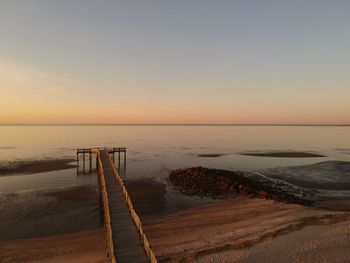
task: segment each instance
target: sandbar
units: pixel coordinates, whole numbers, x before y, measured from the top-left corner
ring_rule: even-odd
[[[303,152],[285,151],[287,152],[281,151],[273,151],[269,152],[253,152],[241,153],[241,155],[259,157],[266,157],[285,158],[315,158],[326,157],[325,155],[317,154],[318,153]]]
[[[71,163],[77,161],[74,159],[51,159],[49,160],[41,160],[23,161],[19,161],[13,162],[5,166],[0,167],[0,176],[6,175],[21,174],[31,174],[38,173],[47,172],[66,169],[76,168],[77,166]]]

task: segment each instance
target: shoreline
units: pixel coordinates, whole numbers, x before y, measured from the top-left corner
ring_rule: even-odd
[[[315,192],[281,183],[273,184],[257,174],[247,173],[237,173],[229,171],[197,167],[177,170],[178,179],[174,180],[174,170],[170,175],[169,181],[175,183],[174,190],[178,190],[187,195],[208,196],[215,199],[212,202],[193,207],[187,206],[164,213],[167,201],[166,196],[169,190],[167,185],[151,179],[128,180],[125,182],[136,210],[141,215],[145,232],[150,241],[159,262],[230,262],[237,260],[248,263],[250,259],[258,259],[268,251],[283,253],[282,248],[278,248],[278,239],[288,240],[289,236],[303,240],[301,247],[307,249],[307,243],[326,236],[327,231],[345,231],[350,228],[350,212],[336,212],[309,206],[315,201]],[[56,234],[50,234],[40,237],[26,236],[28,238],[0,240],[0,258],[2,262],[46,262],[106,262],[106,254],[104,229],[99,226],[98,228],[88,228]],[[94,206],[88,206],[85,214],[88,219],[92,212],[96,214],[96,203],[98,199],[92,185],[82,186],[35,192],[51,202],[39,205],[41,212],[44,208],[44,214],[49,211],[45,207],[57,209],[57,204],[63,205],[72,211],[86,201]],[[81,214],[82,210],[76,210],[77,214],[68,212],[65,219],[60,219],[63,223],[74,222],[73,218],[86,218]],[[324,248],[325,258],[331,260],[334,250]],[[342,249],[350,244],[349,238],[345,236]],[[24,251],[21,255],[17,255],[18,246]],[[291,258],[296,259],[298,255],[291,252]],[[237,180],[235,184],[230,183],[229,178]],[[346,260],[350,260],[350,256],[344,252]],[[48,217],[49,227],[54,222]],[[215,188],[202,188],[205,184]],[[195,181],[186,179],[191,178],[199,177]],[[321,246],[328,246],[326,240]],[[90,240],[95,240],[95,245],[91,244]],[[56,252],[57,243],[60,247]],[[315,231],[309,230],[317,227]]]

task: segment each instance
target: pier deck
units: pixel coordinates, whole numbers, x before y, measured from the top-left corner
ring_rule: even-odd
[[[111,226],[113,243],[116,262],[121,263],[127,262],[134,263],[138,263],[149,262],[139,235],[138,230],[131,218],[128,206],[124,198],[122,190],[116,179],[108,154],[107,150],[102,150],[100,153],[100,157],[103,168],[109,205],[110,222]]]

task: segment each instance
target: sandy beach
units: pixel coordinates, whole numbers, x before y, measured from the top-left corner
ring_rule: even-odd
[[[0,241],[0,262],[6,263],[19,262],[27,262],[54,263],[67,262],[71,263],[78,262],[96,263],[109,262],[107,256],[107,246],[104,228],[100,228],[93,230],[85,231],[77,233],[65,234],[39,238],[21,239],[16,240]]]
[[[346,262],[350,260],[350,253],[346,251],[350,243],[350,238],[348,234],[350,230],[350,213],[334,212],[307,207],[295,204],[280,203],[272,200],[239,197],[233,199],[223,200],[207,205],[172,214],[162,219],[150,221],[145,224],[145,230],[160,262],[311,262],[322,255],[323,262]],[[289,243],[280,243],[279,239],[288,239]],[[316,254],[322,249],[322,254],[311,257],[312,253]],[[334,261],[334,254],[338,254],[339,261]],[[285,259],[283,255],[286,251],[290,257]],[[303,257],[299,251],[303,251],[308,257]],[[327,238],[333,234],[334,241]],[[343,234],[338,236],[334,235],[339,232]],[[289,239],[290,235],[294,239]]]
[[[350,213],[347,207],[347,199],[340,200],[339,198],[327,199],[328,206],[324,205],[325,200],[318,200],[317,192],[283,183],[263,177],[258,179],[259,174],[244,174],[237,172],[197,167],[192,168],[175,170],[170,173],[170,181],[183,193],[193,195],[210,196],[223,199],[203,206],[174,213],[158,220],[148,220],[145,224],[145,229],[157,256],[160,262],[293,262],[311,263],[316,262],[350,262],[350,255],[348,249],[350,242]],[[337,172],[341,168],[343,172],[345,163],[332,163],[312,165],[312,168],[331,164],[333,169]],[[335,209],[336,207],[341,211],[333,211],[329,209],[320,209],[321,202],[325,207]],[[305,170],[305,167],[295,168]]]

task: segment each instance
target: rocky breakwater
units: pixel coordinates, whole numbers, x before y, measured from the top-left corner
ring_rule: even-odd
[[[171,170],[169,177],[170,182],[179,190],[183,193],[189,195],[196,195],[208,197],[216,199],[233,198],[239,195],[243,195],[258,198],[272,199],[278,201],[290,203],[296,203],[304,205],[311,205],[316,200],[317,192],[316,190],[302,188],[291,185],[278,180],[270,179],[253,173],[204,168],[205,167],[196,167],[192,168]]]

